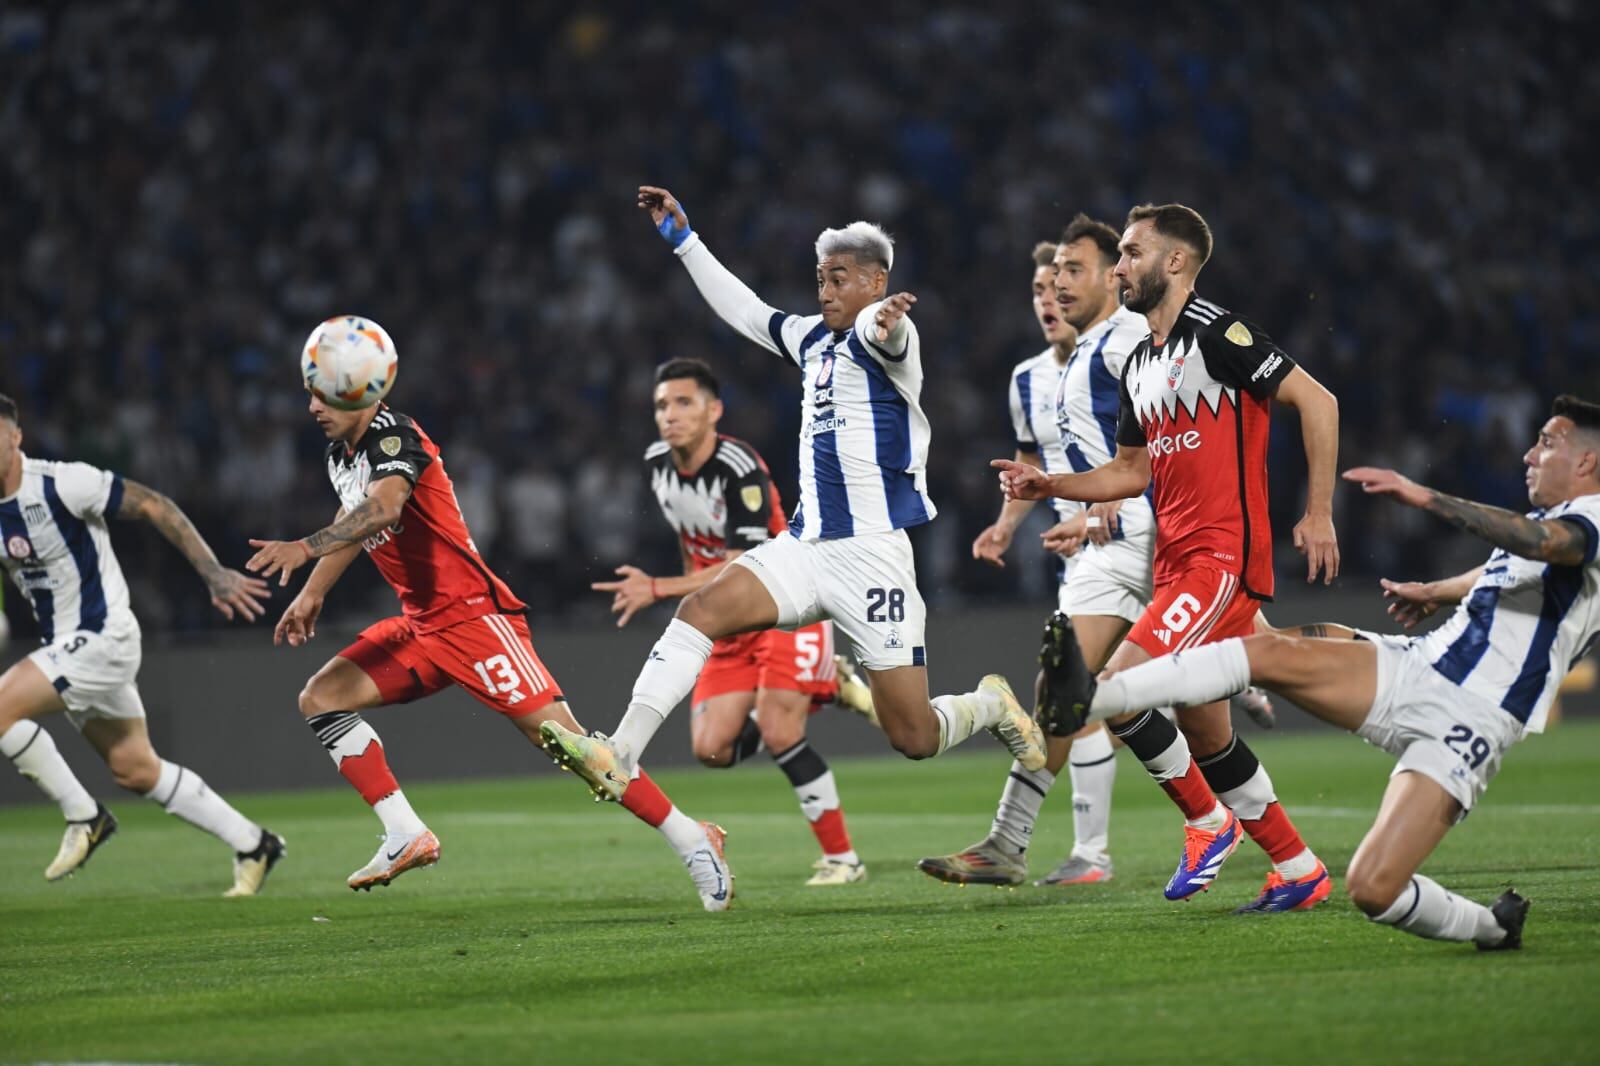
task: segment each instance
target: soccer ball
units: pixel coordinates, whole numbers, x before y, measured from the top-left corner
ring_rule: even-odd
[[[375,405],[390,391],[396,377],[397,361],[395,346],[386,331],[374,320],[353,316],[340,316],[322,322],[311,333],[304,346],[301,359],[303,381],[307,391],[331,407],[343,410],[357,410]]]

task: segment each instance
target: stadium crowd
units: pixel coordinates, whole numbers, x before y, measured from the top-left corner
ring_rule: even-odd
[[[396,339],[402,366],[393,399],[441,444],[479,548],[540,613],[606,609],[586,584],[625,560],[674,567],[673,541],[648,498],[639,455],[651,439],[650,368],[672,355],[704,355],[725,379],[726,430],[754,442],[792,498],[798,378],[712,319],[632,201],[642,180],[670,186],[712,248],[773,305],[811,310],[812,240],[822,227],[864,216],[898,236],[894,286],[917,292],[933,438],[931,489],[944,514],[919,539],[923,588],[934,604],[1042,591],[1043,563],[995,572],[971,562],[968,546],[999,505],[987,458],[1011,453],[1004,389],[1010,366],[1043,347],[1029,311],[1030,250],[1081,208],[1115,223],[1140,200],[1183,200],[1207,215],[1219,242],[1201,293],[1254,319],[1341,398],[1344,460],[1394,465],[1442,489],[1518,507],[1526,495],[1514,457],[1558,390],[1594,394],[1600,337],[1600,218],[1582,177],[1600,119],[1600,71],[1588,60],[1597,14],[1573,0],[1514,5],[1088,5],[879,5],[869,34],[847,3],[414,3],[388,16],[361,5],[196,5],[149,2],[13,6],[0,13],[0,388],[22,404],[28,451],[109,465],[172,494],[235,566],[247,556],[246,537],[308,534],[336,507],[295,370],[301,342],[317,320],[349,310],[377,317]],[[1423,515],[1342,495],[1337,513],[1348,573],[1420,576],[1448,568]],[[204,589],[157,537],[119,542],[147,628],[209,626]],[[1301,504],[1301,449],[1281,446],[1272,476],[1277,529],[1286,534]],[[389,594],[364,566],[347,577],[384,600]],[[343,594],[329,615],[353,618],[368,605]],[[1292,446],[1295,424],[1279,417],[1275,432]]]

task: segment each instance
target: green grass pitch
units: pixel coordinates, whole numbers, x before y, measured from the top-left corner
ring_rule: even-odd
[[[60,839],[59,815],[43,805],[0,811],[0,1062],[123,1060],[182,1063],[790,1062],[1255,1061],[1595,1061],[1600,935],[1600,723],[1571,722],[1515,748],[1481,808],[1437,852],[1426,871],[1453,889],[1485,901],[1510,882],[1533,899],[1525,951],[1500,955],[1418,940],[1369,923],[1339,897],[1315,913],[1249,918],[1228,913],[1258,890],[1266,860],[1246,842],[1211,891],[1184,905],[1160,897],[1181,844],[1169,801],[1122,755],[1112,827],[1117,879],[1086,889],[959,889],[934,883],[912,869],[916,857],[965,845],[984,834],[1007,761],[985,740],[955,757],[917,765],[890,757],[837,762],[848,818],[872,879],[830,891],[801,888],[814,847],[783,777],[769,766],[662,772],[658,778],[686,811],[725,824],[739,891],[734,911],[703,914],[682,869],[660,839],[614,807],[600,807],[531,752],[527,780],[413,785],[407,792],[443,840],[443,863],[369,894],[351,894],[342,882],[375,848],[376,821],[350,789],[232,797],[244,811],[286,835],[291,851],[258,900],[224,901],[230,858],[218,844],[134,797],[110,797],[123,829],[75,879],[51,886],[40,875]],[[1309,842],[1341,873],[1375,809],[1391,760],[1351,738],[1332,732],[1252,739]],[[1071,842],[1066,787],[1049,801],[1032,852],[1041,874]],[[420,753],[393,753],[403,778]]]

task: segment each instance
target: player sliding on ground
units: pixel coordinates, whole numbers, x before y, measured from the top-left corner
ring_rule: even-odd
[[[789,781],[823,853],[806,884],[812,887],[838,886],[865,880],[866,868],[852,846],[833,772],[805,735],[809,715],[833,700],[871,716],[870,694],[833,650],[832,623],[824,620],[791,632],[773,629],[718,640],[692,694],[691,736],[695,757],[708,766],[727,769],[765,749]],[[654,417],[661,438],[646,449],[645,462],[653,495],[678,538],[684,573],[660,578],[628,564],[617,568],[617,580],[593,583],[594,590],[611,593],[619,628],[659,599],[683,597],[710,583],[737,557],[787,529],[780,498],[764,460],[749,443],[717,432],[723,408],[720,384],[705,361],[680,357],[660,365],[655,372]]]
[[[159,803],[166,811],[220,838],[235,852],[233,885],[225,896],[254,896],[285,851],[284,840],[237,812],[191,770],[161,758],[152,747],[136,679],[142,657],[141,634],[105,520],[109,517],[147,521],[179,549],[206,583],[214,606],[227,618],[257,619],[270,592],[265,583],[224,567],[173,500],[138,483],[82,463],[49,462],[25,457],[17,407],[9,397],[0,396],[0,562],[31,603],[44,645],[0,675],[0,750],[60,808],[68,823],[58,854],[44,874],[52,882],[75,872],[118,829],[115,817],[89,794],[64,761],[49,734],[33,719],[62,711],[103,758],[119,786]]]
[[[1476,805],[1512,744],[1541,730],[1562,678],[1600,635],[1600,405],[1562,395],[1524,458],[1531,511],[1527,516],[1441,494],[1389,470],[1357,467],[1343,476],[1366,490],[1426,511],[1496,546],[1484,565],[1456,577],[1432,582],[1382,582],[1392,615],[1408,629],[1446,604],[1461,605],[1445,624],[1420,638],[1380,637],[1357,641],[1304,639],[1277,634],[1231,639],[1137,666],[1096,682],[1072,646],[1063,682],[1080,721],[1106,718],[1170,703],[1195,703],[1222,698],[1253,681],[1277,691],[1323,720],[1355,733],[1398,758],[1375,823],[1352,858],[1345,887],[1353,902],[1372,919],[1426,938],[1476,942],[1483,949],[1519,948],[1529,902],[1508,890],[1490,908],[1452,894],[1417,871],[1451,827]]]
[[[666,190],[645,186],[638,197],[712,309],[738,332],[796,366],[804,376],[799,457],[801,496],[788,530],[744,553],[710,584],[686,597],[644,665],[615,737],[582,736],[551,722],[542,729],[557,760],[579,773],[599,797],[621,799],[637,760],[670,711],[690,694],[717,641],[735,634],[833,620],[867,673],[880,724],[894,748],[912,759],[939,755],[984,728],[992,731],[1022,764],[1036,771],[1045,761],[1042,735],[999,675],[987,675],[974,692],[929,699],[924,644],[925,607],[917,587],[913,554],[905,529],[930,521],[936,512],[926,490],[924,465],[931,432],[918,402],[923,377],[917,331],[906,314],[916,299],[907,291],[886,296],[893,244],[878,227],[861,222],[823,232],[816,243],[819,316],[790,316],[765,304],[718,261],[691,228],[679,203]]]
[[[389,767],[382,743],[360,710],[416,700],[455,684],[510,720],[528,739],[540,745],[539,725],[554,721],[578,728],[561,691],[532,648],[525,606],[482,560],[466,526],[438,447],[411,418],[380,404],[356,410],[337,410],[312,394],[308,409],[329,440],[326,469],[341,504],[335,523],[298,541],[251,541],[259,550],[245,567],[286,585],[293,570],[315,559],[317,564],[276,627],[273,643],[300,647],[313,637],[326,594],[364,548],[400,600],[403,614],[374,623],[307,681],[298,708],[343,775],[382,820],[386,836],[371,861],[348,877],[355,891],[385,885],[407,870],[433,864],[440,856],[440,842],[412,808]],[[639,819],[660,831],[685,864],[707,911],[726,910],[734,889],[723,854],[721,828],[683,815],[641,769],[624,806]]]

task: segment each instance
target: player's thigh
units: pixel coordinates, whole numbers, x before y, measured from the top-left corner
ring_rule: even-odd
[[[731,759],[732,748],[756,704],[756,691],[748,690],[719,693],[698,702],[693,707],[691,721],[691,742],[695,757],[706,764],[726,765]]]
[[[1274,626],[1267,620],[1265,611],[1256,614],[1253,632],[1257,634],[1278,634],[1308,638],[1349,640],[1358,638],[1358,630],[1338,623],[1327,622],[1310,623],[1279,628]]]
[[[786,750],[804,739],[807,723],[815,702],[808,693],[787,689],[762,688],[756,694],[757,725],[768,751],[775,754]]]
[[[1190,747],[1191,753],[1198,757],[1204,757],[1221,751],[1227,747],[1233,736],[1232,723],[1227,700],[1212,703],[1176,708],[1175,721]]]
[[[160,776],[160,760],[150,741],[145,718],[122,718],[103,716],[86,718],[81,725],[82,735],[100,755],[120,786],[138,792],[147,792],[154,788]]]
[[[779,603],[764,581],[748,566],[737,565],[727,565],[714,580],[688,596],[680,604],[675,617],[714,640],[745,632],[770,628],[781,623]]]
[[[931,754],[937,745],[938,725],[931,708],[926,668],[909,666],[874,670],[865,668],[880,726],[897,750],[913,749]]]
[[[299,699],[300,712],[307,717],[338,710],[357,710],[368,709],[399,701],[386,698],[378,682],[385,668],[379,667],[377,674],[373,672],[372,657],[366,656],[358,661],[341,654],[331,658],[306,682]],[[411,684],[410,676],[407,672],[403,677],[406,684]]]
[[[816,542],[814,561],[819,600],[823,614],[834,622],[835,638],[846,644],[859,664],[870,671],[885,673],[904,667],[925,668],[926,606],[917,584],[914,557],[910,542],[903,531]]]
[[[1403,771],[1390,778],[1377,818],[1355,852],[1346,877],[1347,890],[1360,908],[1370,913],[1381,913],[1394,901],[1461,814],[1461,805],[1442,785],[1422,773]]]
[[[1073,617],[1071,621],[1086,663],[1090,670],[1097,672],[1104,667],[1131,627],[1131,623],[1124,618],[1107,615],[1086,615]]]
[[[1378,681],[1378,659],[1375,645],[1365,640],[1304,638],[1275,632],[1248,637],[1242,641],[1249,661],[1251,681],[1287,697],[1318,718],[1345,729],[1356,732],[1366,720],[1376,697]]]
[[[42,670],[30,658],[23,658],[0,675],[0,734],[19,721],[65,710],[65,704],[56,688]]]

